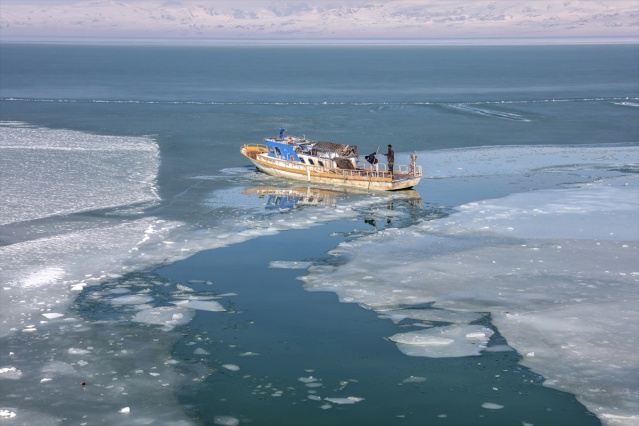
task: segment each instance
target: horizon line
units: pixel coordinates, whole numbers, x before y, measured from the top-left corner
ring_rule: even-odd
[[[194,38],[140,37],[78,37],[10,36],[0,38],[0,43],[17,44],[76,44],[81,45],[104,44],[115,45],[120,44],[165,45],[257,46],[402,46],[463,46],[536,45],[568,45],[591,44],[639,44],[639,37],[607,36],[551,37],[482,37],[478,38],[464,37],[438,38],[350,38],[316,39],[307,38],[291,39],[277,39],[211,38],[202,39]]]

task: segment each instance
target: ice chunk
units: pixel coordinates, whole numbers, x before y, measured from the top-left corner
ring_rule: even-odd
[[[402,383],[420,383],[426,381],[426,379],[425,377],[413,376],[409,376],[409,377],[403,380]]]
[[[22,374],[21,370],[20,370],[15,367],[12,366],[8,367],[4,367],[0,368],[0,379],[19,379],[22,375]]]
[[[217,301],[195,300],[181,300],[170,302],[181,307],[183,307],[198,310],[214,312],[223,312],[227,310]]]
[[[194,315],[194,311],[180,307],[163,306],[144,310],[139,312],[133,317],[133,321],[150,324],[162,325],[171,328],[189,323]]]
[[[505,408],[503,407],[505,406],[494,403],[486,402],[482,404],[482,408],[494,410]]]
[[[308,269],[312,264],[311,262],[291,261],[271,261],[269,265],[270,268],[296,269]]]
[[[84,355],[90,353],[90,351],[85,349],[73,348],[69,348],[68,351],[69,354],[76,355]]]
[[[114,305],[133,305],[144,304],[153,301],[153,297],[144,295],[139,295],[135,294],[133,295],[129,295],[125,296],[117,297],[111,300],[110,303]]]
[[[213,422],[214,424],[224,426],[236,426],[240,424],[240,420],[236,418],[231,416],[215,416]]]
[[[179,290],[185,292],[193,292],[195,291],[191,288],[180,284],[177,284],[176,287]]]
[[[414,332],[402,333],[391,336],[389,339],[395,342],[410,345],[436,346],[445,345],[449,345],[455,341],[452,339],[442,337],[434,336],[427,332],[419,332]]]
[[[485,332],[472,332],[466,334],[466,338],[471,339],[483,340],[487,337]]]
[[[41,314],[48,319],[54,319],[59,318],[64,316],[64,314],[58,313],[43,313],[45,314]]]
[[[397,343],[400,350],[407,355],[416,356],[441,357],[453,357],[477,355],[484,349],[493,333],[493,331],[484,327],[476,325],[457,325],[453,326],[438,327],[412,332],[400,333],[390,337],[389,339]]]
[[[16,413],[12,411],[5,409],[0,409],[0,418],[12,418],[16,417]]]
[[[222,367],[228,370],[233,371],[239,371],[240,369],[240,367],[236,365],[232,364],[226,364],[222,365]]]
[[[125,407],[121,409],[120,408],[119,413],[124,414],[130,414],[131,410],[130,411],[130,407]]]
[[[364,398],[358,397],[349,396],[344,398],[330,397],[325,398],[325,401],[326,400],[333,403],[342,405],[343,404],[354,404],[356,403],[364,400]]]

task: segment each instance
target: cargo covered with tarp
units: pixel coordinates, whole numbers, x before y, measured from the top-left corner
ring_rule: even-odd
[[[313,149],[319,152],[333,152],[342,157],[357,157],[358,153],[357,146],[337,143],[325,141],[320,141],[313,144]]]

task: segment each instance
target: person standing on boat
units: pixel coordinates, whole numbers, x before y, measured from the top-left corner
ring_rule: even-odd
[[[389,172],[390,172],[391,178],[393,178],[394,157],[394,152],[391,144],[388,144],[388,151],[386,154],[382,154],[386,156],[387,156],[387,160]]]
[[[365,157],[365,158],[372,166],[375,172],[378,172],[378,161],[377,156],[376,158],[377,153],[372,153],[366,156]]]
[[[287,130],[284,128],[279,128],[279,139],[283,139],[284,137],[284,132]]]

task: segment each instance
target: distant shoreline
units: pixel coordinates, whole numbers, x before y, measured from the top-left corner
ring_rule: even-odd
[[[639,37],[580,37],[562,38],[558,37],[548,38],[449,38],[427,39],[192,39],[170,38],[113,38],[39,37],[21,37],[6,37],[0,38],[0,43],[11,44],[57,44],[84,45],[149,45],[204,46],[328,46],[336,47],[341,46],[532,46],[555,45],[600,45],[613,44],[634,45],[639,44]]]

